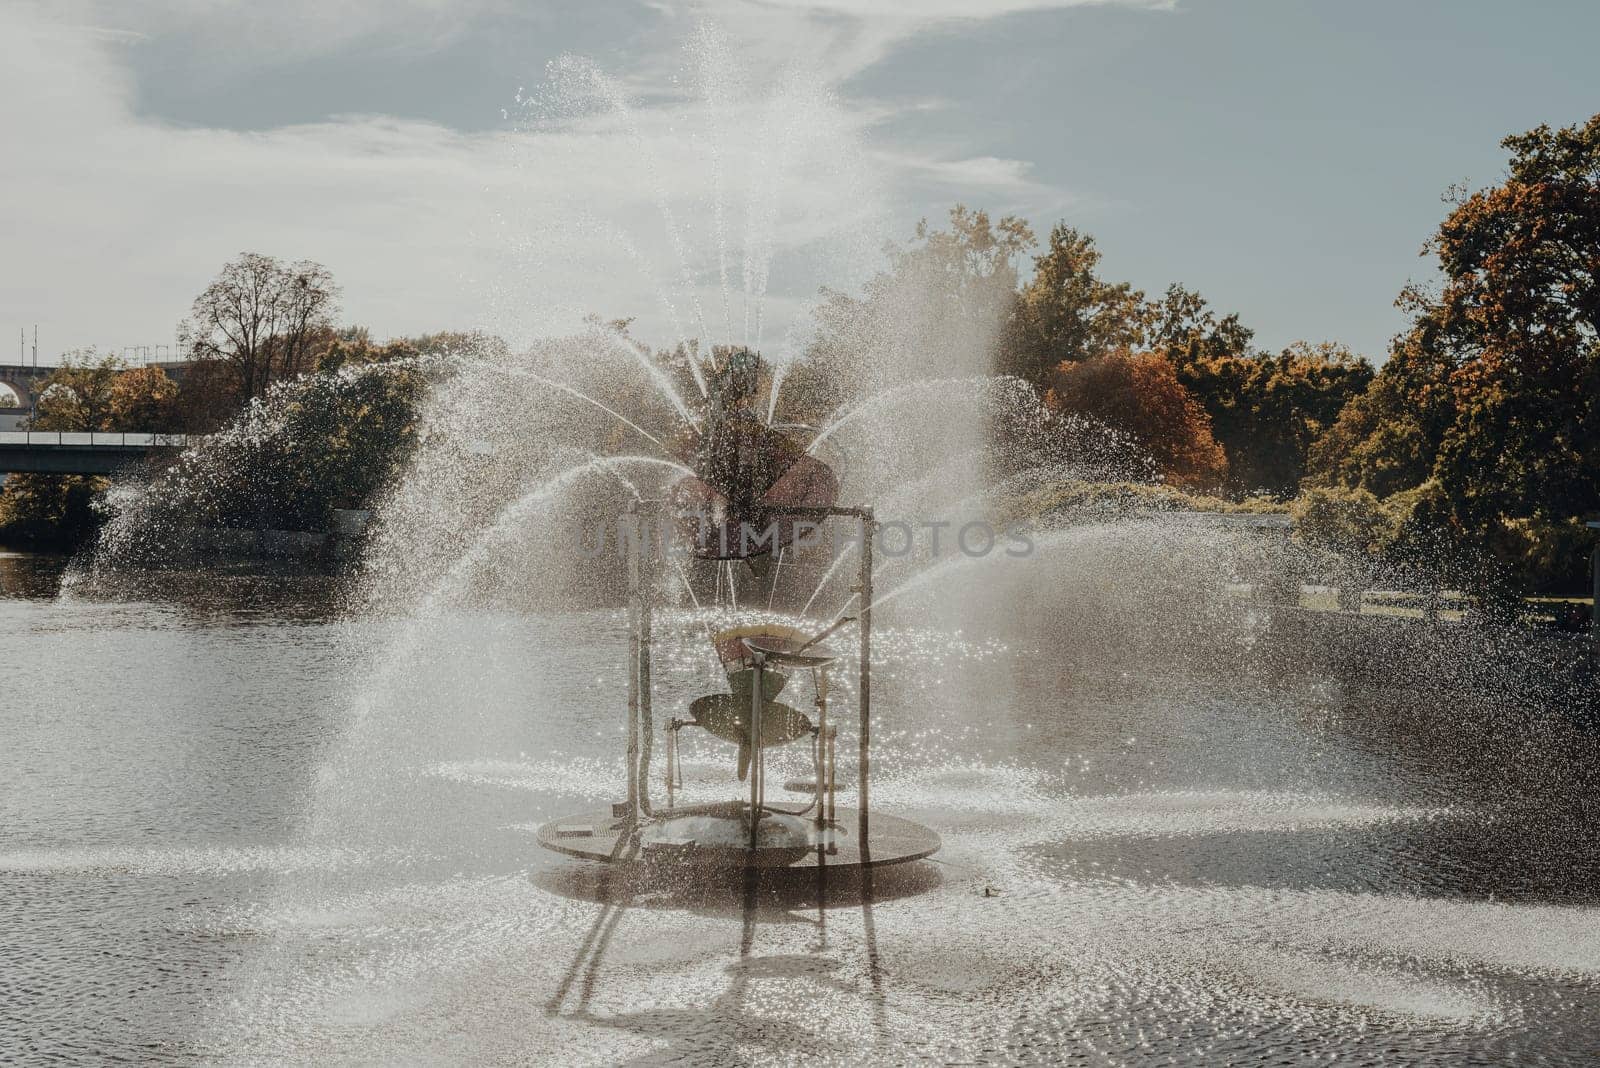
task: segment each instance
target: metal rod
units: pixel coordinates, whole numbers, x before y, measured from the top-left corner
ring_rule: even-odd
[[[764,656],[752,649],[753,667],[750,727],[751,756],[748,771],[751,783],[750,849],[756,849],[762,797],[760,786],[761,746],[761,711],[764,670]]]
[[[1592,571],[1592,585],[1593,605],[1590,622],[1591,638],[1595,645],[1597,651],[1600,651],[1600,547],[1596,547],[1591,560]],[[1600,524],[1590,523],[1589,527],[1595,527]]]
[[[652,522],[645,525],[642,539],[644,543],[639,576],[639,648],[637,667],[639,737],[638,806],[641,814],[647,817],[652,815],[649,793],[649,768],[653,750],[652,661],[653,639],[653,596],[655,585],[655,550],[651,530],[656,524]]]
[[[828,822],[830,826],[837,826],[837,774],[837,727],[831,727],[828,741],[828,780],[829,784],[828,809]]]
[[[677,742],[678,730],[673,726],[669,726],[667,736],[666,783],[666,788],[669,812],[673,811],[675,804],[675,790],[674,777],[677,755]]]
[[[811,638],[804,644],[794,651],[796,655],[803,653],[819,643],[847,624],[853,621],[856,617],[842,616],[835,622]]]
[[[830,770],[827,765],[828,697],[827,664],[820,666],[817,675],[818,740],[816,793],[817,811],[816,823],[819,831],[824,827],[828,816],[827,793],[828,783],[831,778]]]
[[[780,548],[778,553],[772,580],[769,589],[769,594],[767,610],[771,611],[776,591],[778,587],[784,563],[786,550],[786,546]]]
[[[870,795],[869,791],[871,726],[871,630],[873,591],[873,543],[876,531],[876,524],[871,509],[863,509],[861,513],[860,591],[859,634],[860,639],[858,700],[860,717],[858,770],[859,776],[858,798],[859,802],[859,847],[864,853],[868,848]]]
[[[639,789],[638,779],[640,682],[638,669],[640,656],[640,549],[636,538],[629,538],[629,554],[627,578],[629,610],[628,693],[628,710],[626,736],[628,807],[627,819],[630,826],[636,825],[638,817]],[[637,522],[639,513],[636,508],[629,508],[630,519]]]

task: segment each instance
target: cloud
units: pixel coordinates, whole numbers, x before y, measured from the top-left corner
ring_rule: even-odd
[[[874,141],[895,109],[841,95],[839,84],[953,5],[781,0],[649,4],[665,31],[645,55],[613,75],[573,58],[558,63],[503,130],[469,134],[430,122],[361,114],[255,130],[180,126],[137,113],[127,50],[168,33],[213,42],[222,61],[269,62],[308,48],[336,52],[359,38],[417,47],[451,38],[475,20],[504,16],[500,0],[283,5],[154,0],[111,6],[83,0],[56,9],[23,5],[0,9],[0,92],[17,105],[0,112],[0,138],[16,149],[0,156],[0,220],[14,254],[0,261],[0,325],[40,323],[43,350],[168,343],[189,302],[225,261],[245,250],[324,262],[344,285],[347,317],[385,335],[485,325],[518,340],[572,325],[585,313],[639,317],[642,335],[664,343],[684,333],[780,344],[823,284],[848,286],[879,266],[878,251],[895,226],[957,195],[990,197],[1009,210],[1064,201],[1025,161]],[[1010,0],[961,10],[986,15],[1064,4]]]
[[[186,36],[218,63],[243,63],[336,53],[356,42],[403,43],[413,51],[442,47],[478,20],[509,14],[516,6],[504,0],[348,0],[334,4],[323,0],[279,0],[266,4],[245,0],[62,0],[51,8],[62,21],[79,20],[109,34],[128,34],[144,39],[168,35]]]
[[[786,8],[816,12],[829,12],[861,18],[893,18],[916,22],[944,20],[979,20],[1024,12],[1092,6],[1127,6],[1172,11],[1177,5],[1177,0],[752,0],[754,6]]]
[[[1027,161],[988,156],[941,160],[907,160],[908,166],[918,169],[941,184],[960,189],[1008,194],[1036,192],[1046,188],[1032,178],[1033,165]]]
[[[0,18],[0,92],[24,104],[0,115],[0,137],[26,150],[4,156],[0,223],[22,254],[0,261],[8,320],[43,324],[47,348],[166,343],[191,299],[223,263],[245,249],[326,263],[345,286],[348,317],[386,334],[486,325],[519,338],[573,324],[586,312],[637,316],[664,342],[679,333],[782,332],[786,323],[763,320],[761,308],[790,313],[831,274],[830,251],[872,232],[879,176],[856,146],[863,122],[821,87],[799,78],[715,86],[647,106],[634,105],[631,87],[575,60],[558,71],[511,130],[468,135],[430,123],[364,115],[258,131],[183,128],[133,115],[129,78],[103,36],[15,13]],[[785,288],[769,306],[759,300],[775,276]]]

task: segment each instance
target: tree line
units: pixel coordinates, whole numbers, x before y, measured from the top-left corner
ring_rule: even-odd
[[[1583,591],[1594,537],[1585,522],[1600,517],[1600,116],[1567,128],[1542,127],[1503,140],[1509,159],[1503,180],[1481,191],[1450,190],[1447,215],[1422,250],[1438,264],[1438,283],[1408,286],[1396,300],[1411,320],[1380,366],[1338,344],[1298,342],[1276,353],[1260,350],[1238,315],[1218,312],[1199,294],[1176,283],[1154,297],[1101,274],[1101,253],[1093,237],[1064,223],[1054,226],[1042,247],[1025,221],[957,206],[943,230],[921,225],[911,243],[889,250],[889,266],[856,295],[826,292],[811,358],[838,373],[865,336],[903,348],[908,366],[963,334],[990,348],[995,367],[1030,384],[1052,409],[1089,416],[1136,438],[1170,485],[1236,499],[1258,494],[1292,505],[1306,535],[1344,551],[1456,562],[1461,580],[1557,594]],[[1020,263],[1037,249],[1032,274],[1023,278]]]
[[[959,352],[1030,387],[1049,411],[1104,423],[1138,444],[1159,480],[1179,489],[1238,500],[1268,500],[1295,511],[1305,535],[1350,553],[1471,560],[1476,571],[1462,579],[1554,593],[1581,589],[1592,533],[1583,525],[1600,511],[1600,115],[1560,130],[1546,126],[1504,140],[1509,162],[1503,180],[1481,191],[1451,190],[1446,215],[1423,249],[1437,263],[1437,284],[1408,286],[1397,299],[1410,321],[1379,365],[1332,342],[1297,342],[1277,352],[1262,350],[1240,316],[1213,308],[1201,294],[1175,283],[1154,296],[1105,275],[1095,238],[1062,221],[1040,242],[1026,221],[957,205],[943,227],[920,224],[909,242],[886,249],[887,265],[858,292],[822,291],[815,339],[787,373],[781,397],[788,416],[805,422],[826,418],[842,381],[866,390],[973,369],[940,365]],[[376,345],[364,329],[338,326],[339,290],[325,267],[249,253],[228,264],[195,300],[180,330],[190,361],[179,384],[155,368],[128,369],[93,353],[81,354],[45,384],[34,425],[42,429],[178,430],[205,434],[229,422],[284,381],[485,344],[483,337],[448,333]],[[0,494],[0,534],[28,515],[81,534],[98,481],[15,476]],[[652,355],[681,379],[698,356],[693,344]],[[366,464],[398,464],[404,450],[357,449]],[[626,335],[626,319],[594,327]],[[392,432],[397,411],[381,404]],[[292,510],[305,523],[317,507]]]

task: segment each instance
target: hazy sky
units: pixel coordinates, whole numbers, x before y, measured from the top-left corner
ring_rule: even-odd
[[[879,265],[880,244],[957,201],[1027,216],[1042,235],[1061,218],[1099,237],[1109,273],[1154,291],[1177,279],[1245,318],[1265,345],[1331,338],[1378,356],[1400,323],[1391,301],[1405,282],[1430,270],[1416,253],[1442,213],[1446,186],[1494,182],[1504,166],[1498,139],[1542,122],[1570,124],[1600,109],[1600,5],[1588,0],[1112,0],[776,0],[528,2],[469,0],[206,2],[199,0],[9,1],[0,6],[0,328],[38,324],[43,358],[73,347],[168,344],[190,301],[227,259],[246,249],[325,262],[343,285],[345,316],[382,336],[485,325],[521,340],[590,313],[639,316],[642,335],[707,334],[779,348],[804,340],[804,308],[821,284],[849,285]]]

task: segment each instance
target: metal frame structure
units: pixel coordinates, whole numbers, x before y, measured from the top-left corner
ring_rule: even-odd
[[[627,742],[627,801],[617,806],[614,815],[625,820],[631,834],[636,836],[641,821],[654,816],[647,785],[653,738],[652,677],[653,593],[660,548],[650,535],[649,525],[637,522],[643,517],[660,518],[664,501],[636,503],[629,511],[639,536],[628,539],[629,652]],[[852,518],[860,522],[860,565],[856,592],[861,607],[855,616],[839,619],[811,640],[813,645],[854,619],[859,639],[858,729],[858,836],[863,848],[868,841],[870,820],[872,615],[874,546],[878,527],[871,507],[774,507],[766,511],[769,517],[817,520]],[[836,728],[829,723],[827,665],[819,665],[817,679],[816,795],[814,801],[818,829],[835,825]],[[764,747],[761,743],[762,676],[769,660],[776,662],[784,657],[752,649],[756,677],[752,686],[749,846],[754,851],[765,801]],[[671,806],[674,775],[678,773],[675,743],[668,748],[667,781]],[[669,731],[687,724],[672,720]]]

